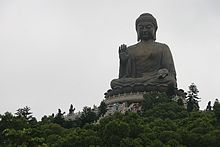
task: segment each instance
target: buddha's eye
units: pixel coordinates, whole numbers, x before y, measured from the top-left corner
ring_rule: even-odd
[[[139,25],[139,30],[147,29],[148,30],[153,28],[154,27],[150,24],[146,25]]]
[[[150,29],[154,26],[150,25],[147,25],[146,28],[148,29]]]
[[[143,26],[139,26],[139,29],[143,30],[141,29],[145,28]]]

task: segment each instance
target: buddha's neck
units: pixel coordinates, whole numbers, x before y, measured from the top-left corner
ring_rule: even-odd
[[[152,39],[148,39],[150,40],[142,40],[139,42],[146,43],[151,43],[155,41]]]

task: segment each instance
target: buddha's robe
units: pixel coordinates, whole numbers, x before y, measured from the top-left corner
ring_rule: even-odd
[[[145,86],[149,85],[158,86],[162,85],[164,86],[168,86],[177,87],[176,80],[176,73],[172,56],[169,47],[165,44],[160,43],[152,41],[142,41],[132,46],[129,46],[127,49],[129,57],[127,61],[124,63],[120,62],[119,77],[119,79],[115,79],[111,81],[111,88],[114,89],[120,87],[120,88],[126,86],[134,86],[139,84],[143,84]],[[168,71],[168,75],[164,78],[159,78],[159,71],[160,73],[162,69]]]

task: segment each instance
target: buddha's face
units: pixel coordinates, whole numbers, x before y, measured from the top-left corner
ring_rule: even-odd
[[[153,24],[151,22],[143,21],[144,22],[139,22],[137,26],[137,32],[140,40],[144,40],[146,41],[154,38],[155,32],[155,28]]]

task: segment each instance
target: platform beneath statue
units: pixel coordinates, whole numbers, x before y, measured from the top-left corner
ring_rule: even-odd
[[[144,96],[145,94],[149,94],[154,91],[149,92],[145,91],[146,92],[127,93],[110,96],[106,98],[105,99],[104,101],[107,106],[107,112],[105,115],[105,116],[110,115],[116,112],[119,112],[124,113],[128,111],[133,112],[141,112],[142,108],[141,109],[141,104],[144,100]],[[186,108],[186,101],[184,93],[184,91],[178,90],[177,93],[179,95],[176,95],[172,96],[172,100],[177,102],[179,100],[177,99],[182,99],[184,105]],[[159,90],[158,93],[160,93]]]
[[[143,95],[147,93],[148,92],[138,92],[136,93],[127,93],[115,95],[111,96],[107,98],[105,98],[105,102],[107,105],[116,103],[129,102],[140,102],[144,100]]]

